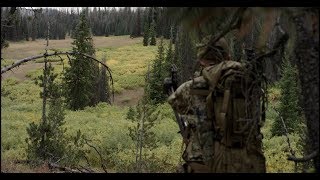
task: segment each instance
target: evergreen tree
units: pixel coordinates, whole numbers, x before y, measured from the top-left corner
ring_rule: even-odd
[[[70,68],[66,68],[64,79],[65,84],[65,88],[66,102],[69,108],[73,110],[77,110],[82,109],[87,106],[92,104],[92,100],[94,96],[96,81],[96,76],[95,74],[99,72],[96,68],[96,64],[92,63],[88,58],[81,55],[77,54],[70,61]],[[80,16],[80,21],[75,30],[75,39],[72,43],[74,52],[84,53],[90,55],[94,55],[95,51],[93,45],[93,41],[90,33],[90,29],[87,22],[85,12],[82,12]]]
[[[130,120],[134,120],[135,116],[135,111],[133,107],[131,106],[130,106],[126,116],[126,119]]]
[[[27,152],[29,160],[38,160],[36,159],[45,160],[51,160],[55,161],[63,157],[64,153],[66,153],[65,149],[67,144],[66,139],[64,134],[65,130],[63,126],[65,122],[64,119],[64,111],[62,99],[62,94],[60,85],[55,82],[57,75],[53,73],[53,68],[49,62],[49,66],[44,70],[44,75],[39,77],[40,83],[37,81],[36,83],[43,87],[45,82],[47,87],[46,92],[39,93],[41,97],[46,96],[49,101],[49,110],[47,115],[45,115],[46,121],[42,121],[38,125],[32,122],[27,129],[28,136],[30,136],[26,139],[27,145]]]
[[[172,46],[173,46],[173,42],[172,44],[173,40],[171,38],[170,40],[167,50],[165,60],[163,65],[164,67],[164,77],[166,77],[170,76],[170,70],[171,66],[174,62],[174,52]],[[170,37],[172,38],[174,37]]]
[[[138,103],[134,110],[134,108],[130,107],[127,113],[126,119],[130,120],[136,124],[136,126],[128,128],[130,137],[136,144],[136,149],[135,153],[136,157],[135,163],[135,167],[133,168],[134,172],[143,172],[143,170],[148,172],[148,169],[141,167],[148,165],[152,163],[154,155],[153,153],[148,153],[157,147],[155,133],[151,130],[154,126],[157,119],[158,115],[155,111],[156,106],[152,104],[146,93]],[[149,85],[145,85],[145,93],[147,90]],[[146,76],[146,81],[148,81],[148,76]]]
[[[141,15],[140,11],[141,11],[138,7],[137,11],[136,20],[135,22],[137,23],[133,23],[133,28],[132,28],[133,30],[131,36],[133,37],[137,37],[141,36]]]
[[[149,26],[147,21],[145,19],[144,23],[144,27],[143,38],[143,44],[144,46],[148,46],[149,42]]]
[[[99,101],[104,102],[112,103],[110,101],[110,93],[109,82],[109,78],[106,73],[108,73],[105,71],[107,71],[106,67],[102,66],[100,71],[100,75],[99,90],[100,94]],[[106,60],[104,57],[104,61],[106,62]]]
[[[166,99],[166,95],[164,94],[163,87],[163,81],[166,75],[167,75],[164,68],[164,55],[163,38],[161,38],[158,48],[158,53],[153,63],[152,68],[150,74],[150,79],[146,81],[147,85],[147,88],[146,93],[147,93],[151,103],[156,104],[164,102]]]
[[[37,19],[35,16],[32,21],[32,32],[31,33],[32,41],[35,41],[37,37],[38,33],[37,23]],[[36,13],[35,14],[36,16]]]
[[[279,115],[275,120],[272,126],[272,127],[271,131],[273,136],[278,136],[285,135],[285,133],[283,125],[281,118],[281,116],[287,128],[289,134],[297,130],[298,124],[301,123],[301,110],[299,104],[299,91],[298,86],[297,69],[291,64],[289,60],[285,59],[283,64],[283,68],[282,77],[280,80],[280,86],[281,94],[279,108]]]
[[[151,25],[150,26],[149,33],[150,41],[150,45],[151,45],[155,46],[156,44],[156,36],[155,25],[155,21],[152,21]]]
[[[177,30],[177,31],[174,55],[174,62],[176,65],[178,69],[179,83],[180,84],[189,80],[192,78],[193,74],[194,65],[196,61],[196,51],[195,44],[193,40],[187,32],[181,27],[180,26]]]

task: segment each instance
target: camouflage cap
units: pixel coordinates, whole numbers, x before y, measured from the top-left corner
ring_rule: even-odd
[[[211,48],[209,46],[209,44],[210,40],[214,37],[211,35],[204,37],[200,43],[196,45],[197,49],[197,58],[199,59],[203,58],[208,59],[215,59],[217,56],[217,52],[223,52],[229,54],[229,47],[227,41],[223,37],[218,40]],[[208,47],[210,49],[210,51],[205,54],[205,53]]]

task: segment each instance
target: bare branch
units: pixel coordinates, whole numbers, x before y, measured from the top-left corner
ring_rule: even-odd
[[[95,173],[95,171],[89,168],[79,165],[83,170],[84,168],[87,172],[94,173]]]
[[[283,34],[284,34],[275,44],[273,50],[270,51],[266,53],[261,55],[254,59],[254,61],[260,60],[260,59],[272,56],[279,50],[281,50],[288,40],[289,38],[288,34],[284,32]],[[281,28],[280,25],[279,28]]]
[[[114,100],[114,84],[111,72],[112,72],[110,68],[104,63],[89,55],[83,53],[75,52],[53,52],[55,53],[48,54],[46,53],[42,55],[33,56],[22,59],[17,61],[11,65],[5,67],[1,69],[1,74],[2,74],[18,66],[27,62],[32,61],[39,58],[53,56],[63,55],[67,55],[70,62],[70,59],[68,55],[81,55],[88,58],[93,61],[95,61],[99,63],[106,68],[109,74],[110,79],[112,87],[113,98]]]
[[[75,52],[55,52],[55,53],[39,55],[35,56],[28,57],[17,61],[13,64],[5,67],[1,69],[1,74],[5,73],[5,72],[22,64],[39,58],[51,56],[64,55],[82,55],[90,59],[99,63],[105,67],[106,67],[109,72],[110,76],[111,74],[111,69],[106,65],[100,61],[93,57],[89,55],[81,53]]]
[[[101,154],[96,147],[90,144],[89,144],[87,139],[84,139],[86,144],[90,147],[94,149],[96,151],[100,158],[101,164],[101,166],[105,173],[108,173],[106,168],[104,164],[104,160]]]
[[[49,161],[48,165],[49,169],[55,169],[53,168],[58,169],[62,171],[65,171],[71,173],[82,173],[82,171],[77,170],[66,167],[61,166],[55,163],[50,163]]]
[[[287,141],[291,155],[294,157],[295,156],[295,152],[293,150],[291,146],[289,137],[288,136],[288,131],[285,123],[281,115],[280,114],[280,113],[277,109],[273,107],[273,108],[280,118],[285,131],[285,135],[287,139]]]
[[[248,7],[241,7],[237,9],[237,10],[233,15],[230,21],[220,33],[216,36],[211,38],[208,44],[208,48],[207,48],[205,53],[204,54],[208,53],[213,47],[212,45],[216,42],[221,38],[223,37],[229,32],[235,29],[240,27],[242,21],[242,17],[247,8]]]
[[[301,158],[298,158],[292,155],[290,155],[287,159],[287,160],[297,162],[304,162],[309,161],[314,158],[318,155],[319,151],[313,151],[312,153]]]
[[[278,49],[274,49],[270,51],[255,58],[253,61],[255,61],[259,60],[263,58],[269,57],[274,55],[280,48],[276,48]]]

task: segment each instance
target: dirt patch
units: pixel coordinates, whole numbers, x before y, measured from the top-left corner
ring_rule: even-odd
[[[142,97],[144,93],[144,89],[141,87],[139,88],[130,90],[126,90],[122,91],[123,92],[119,94],[115,94],[114,105],[121,106],[134,106],[138,104],[138,102]]]

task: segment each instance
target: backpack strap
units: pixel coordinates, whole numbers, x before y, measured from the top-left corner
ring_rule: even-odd
[[[223,96],[221,109],[218,115],[218,117],[216,117],[216,120],[219,122],[225,122],[225,126],[227,127],[221,127],[219,128],[223,128],[223,134],[220,134],[221,137],[222,135],[222,139],[221,139],[223,144],[227,145],[227,139],[229,139],[229,137],[225,137],[230,133],[226,132],[229,130],[227,128],[229,123],[227,122],[226,121],[226,116],[228,111],[228,107],[230,98],[230,89],[226,89]]]
[[[209,95],[211,91],[206,89],[190,89],[190,94],[193,95],[208,96]]]
[[[222,134],[220,132],[220,136],[222,137],[221,142],[221,143],[226,145],[227,146],[231,146],[230,135],[231,137],[230,128],[231,128],[230,125],[232,122],[228,122],[232,119],[226,117],[228,112],[229,112],[229,107],[231,95],[231,85],[233,81],[232,79],[227,79],[225,83],[223,94],[221,107],[219,112],[217,112],[216,117],[215,116],[217,122],[219,122],[226,125],[223,126],[225,127],[218,127],[221,128]],[[219,135],[219,132],[217,132],[218,133]],[[218,129],[217,131],[219,131]],[[211,101],[212,103],[212,100]]]

